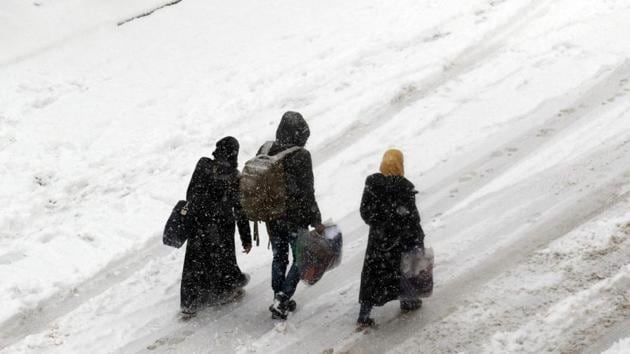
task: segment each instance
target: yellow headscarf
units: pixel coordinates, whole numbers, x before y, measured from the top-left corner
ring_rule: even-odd
[[[395,149],[391,149],[386,151],[383,157],[380,167],[380,171],[383,175],[388,176],[404,176],[404,158],[403,153],[399,150]]]

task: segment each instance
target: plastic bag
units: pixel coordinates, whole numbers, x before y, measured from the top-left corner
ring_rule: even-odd
[[[326,226],[323,236],[319,234],[314,230],[309,232],[305,230],[298,236],[296,248],[296,264],[300,273],[300,279],[306,283],[312,285],[318,282],[323,277],[324,273],[336,267],[341,263],[343,243],[342,233],[337,225]]]
[[[410,251],[402,253],[401,262],[401,282],[400,299],[406,299],[424,298],[432,296],[433,286],[433,277],[434,255],[432,248],[415,248]]]

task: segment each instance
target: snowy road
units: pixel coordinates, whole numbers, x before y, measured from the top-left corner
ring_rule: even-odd
[[[630,45],[623,34],[630,33],[630,7],[625,0],[590,1],[584,0],[400,1],[393,3],[382,0],[274,2],[186,0],[119,27],[115,23],[161,5],[167,1],[40,1],[35,5],[10,0],[0,6],[0,40],[8,46],[0,56],[0,197],[10,202],[0,207],[0,352],[108,352],[369,353],[527,353],[624,352],[630,335]],[[317,194],[324,216],[334,218],[344,230],[344,263],[313,287],[300,286],[295,298],[300,308],[285,324],[269,320],[271,253],[263,246],[238,261],[253,277],[241,302],[209,309],[188,323],[178,321],[179,281],[184,252],[160,246],[159,234],[172,205],[181,198],[198,156],[211,153],[213,141],[230,133],[242,140],[241,163],[272,135],[281,114],[287,109],[301,110],[311,125]],[[357,210],[365,176],[375,171],[382,152],[391,145],[405,150],[408,176],[420,191],[418,201],[428,242],[436,252],[436,290],[419,313],[401,316],[395,303],[374,310],[379,329],[355,333],[359,279],[367,233]],[[74,20],[60,21],[60,14],[72,10]],[[46,19],[15,36],[15,30]]]

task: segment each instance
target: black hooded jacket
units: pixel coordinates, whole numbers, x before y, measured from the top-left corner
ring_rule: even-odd
[[[310,152],[304,148],[287,156],[283,161],[283,165],[286,178],[288,198],[286,216],[281,220],[295,227],[304,228],[321,224],[321,215],[315,197],[313,167]],[[285,150],[295,146],[304,147],[310,135],[310,128],[300,113],[288,111],[284,114],[276,132],[276,139],[271,148],[269,154],[273,156]],[[259,153],[263,150],[261,146]]]

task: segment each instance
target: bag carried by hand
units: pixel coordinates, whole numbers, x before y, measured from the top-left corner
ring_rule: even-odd
[[[171,247],[180,248],[187,240],[191,227],[191,217],[188,213],[188,203],[181,199],[175,206],[171,214],[166,223],[163,234],[163,244]]]
[[[308,232],[306,230],[298,236],[296,247],[296,264],[299,270],[300,275],[300,279],[309,285],[315,284],[323,277],[324,273],[336,267],[341,263],[343,243],[342,235],[341,231],[337,225],[327,225],[323,235],[318,234],[315,230]]]
[[[416,247],[409,251],[402,254],[401,263],[401,274],[400,299],[406,299],[425,298],[432,296],[433,286],[433,277],[434,255],[432,248],[422,248]]]
[[[291,147],[273,156],[269,155],[273,142],[267,142],[263,147],[260,154],[245,163],[240,179],[240,198],[242,207],[248,219],[252,221],[260,221],[267,222],[283,216],[286,211],[287,198],[286,181],[286,177],[282,161],[286,156],[303,148],[297,147]]]

